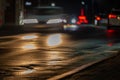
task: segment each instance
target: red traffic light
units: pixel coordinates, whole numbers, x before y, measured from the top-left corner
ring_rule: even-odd
[[[98,21],[102,19],[98,16],[96,16],[96,20],[98,20]]]

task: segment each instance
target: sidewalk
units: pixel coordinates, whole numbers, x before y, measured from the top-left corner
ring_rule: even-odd
[[[18,34],[24,31],[22,29],[23,26],[19,25],[2,25],[0,28],[0,36],[5,36],[9,35]]]

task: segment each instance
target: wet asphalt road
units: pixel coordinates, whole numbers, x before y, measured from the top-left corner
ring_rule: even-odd
[[[3,34],[0,38],[0,55],[1,53],[0,60],[0,79],[3,80],[46,80],[46,79],[56,75],[61,74],[72,69],[81,65],[76,63],[81,60],[79,58],[87,55],[95,54],[102,50],[98,48],[100,48],[103,46],[109,46],[107,47],[115,46],[113,45],[119,43],[119,36],[117,36],[112,33],[107,33],[106,30],[99,27],[93,28],[95,27],[86,27],[88,28],[83,28],[78,32],[60,32],[55,31],[49,32],[31,32],[27,33],[23,32],[10,32],[6,33],[4,35],[4,32],[0,33]],[[9,37],[8,35],[10,33]],[[92,52],[94,51],[95,53]]]
[[[59,80],[120,80],[120,66],[119,68],[120,64],[120,51],[119,51],[117,56],[111,58],[107,60],[103,61],[88,68],[78,72],[77,73],[66,77],[62,79]]]

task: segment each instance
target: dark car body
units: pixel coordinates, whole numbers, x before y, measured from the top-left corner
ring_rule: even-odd
[[[107,29],[120,29],[120,10],[112,10],[108,16],[108,22]]]

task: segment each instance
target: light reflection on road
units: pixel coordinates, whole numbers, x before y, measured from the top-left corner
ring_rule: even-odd
[[[9,44],[9,40],[7,44],[3,44],[6,46],[6,49],[8,44],[10,46],[7,48],[11,47],[15,47],[20,50],[15,53],[14,52],[14,48],[13,51],[11,53],[10,52],[6,58],[4,58],[4,62],[2,62],[2,65],[9,65],[14,67],[12,68],[17,67],[21,67],[20,71],[19,69],[17,69],[15,70],[14,75],[24,75],[34,73],[39,69],[39,70],[43,70],[48,69],[49,66],[55,66],[54,68],[59,68],[55,65],[66,65],[65,61],[63,61],[68,59],[67,53],[68,49],[68,48],[63,49],[63,48],[59,50],[59,48],[57,51],[57,47],[63,46],[63,44],[61,43],[65,42],[66,36],[61,34],[51,34],[43,36],[34,34],[26,34],[24,35],[19,35],[15,37],[17,37],[13,45],[13,42],[10,42]],[[30,66],[32,65],[38,65],[36,66]],[[30,68],[32,67],[33,69]],[[67,52],[64,52],[65,51]]]
[[[62,35],[60,34],[56,34],[48,36],[47,43],[47,45],[51,47],[58,46],[61,44],[63,39],[62,40]]]
[[[14,73],[14,75],[27,75],[32,73],[36,71],[37,70],[31,69],[27,69],[25,70],[21,70],[17,72]]]
[[[107,45],[110,47],[114,45],[115,44],[115,40],[118,39],[114,37],[117,36],[115,34],[115,30],[110,29],[112,30],[107,30],[106,34],[107,38],[108,42],[107,40]]]
[[[24,66],[28,65],[29,66],[31,64],[37,64],[38,62],[39,61],[35,58],[34,54],[26,55],[28,54],[23,54],[22,56],[18,55],[19,56],[12,57],[12,59],[8,59],[6,63],[14,66]]]
[[[73,54],[75,50],[72,49],[74,49],[73,47],[77,45],[81,46],[82,47],[86,45],[90,44],[89,46],[93,45],[94,47],[93,43],[97,45],[98,45],[96,41],[98,40],[96,39],[95,41],[94,39],[90,40],[83,40],[79,41],[79,44],[77,41],[69,40],[71,39],[69,35],[63,34],[57,33],[59,34],[50,34],[42,35],[34,34],[30,33],[32,34],[28,34],[16,36],[18,38],[16,38],[17,40],[10,42],[8,41],[6,44],[0,45],[0,47],[3,46],[6,48],[13,48],[13,51],[7,55],[9,55],[9,57],[3,59],[4,62],[0,62],[0,64],[5,66],[5,68],[7,64],[8,65],[12,66],[14,69],[14,67],[18,67],[25,68],[20,70],[19,69],[14,72],[15,74],[13,75],[22,75],[33,74],[37,72],[35,71],[40,71],[37,73],[41,73],[41,74],[45,71],[57,68],[61,68],[61,66],[69,64],[76,61],[71,59],[74,54]],[[111,41],[107,41],[106,45],[111,46],[113,45],[110,34],[107,34],[107,39]],[[14,47],[20,50],[17,51],[16,53]],[[99,41],[104,42],[104,40],[99,40],[97,41],[101,42]],[[76,47],[79,49],[81,48]],[[47,73],[46,71],[45,73]],[[13,80],[15,80],[14,78]]]
[[[38,36],[34,34],[30,34],[32,35],[26,35],[21,37],[22,40],[30,40],[38,38]]]
[[[61,62],[66,58],[68,57],[64,57],[66,56],[62,53],[58,51],[49,51],[51,52],[47,52],[46,57],[47,55],[46,60],[48,60],[47,65],[57,65],[61,63],[59,62]]]
[[[24,46],[23,44],[21,48],[24,50],[28,50],[37,49],[37,45],[33,43],[27,42],[29,43],[25,43]]]

